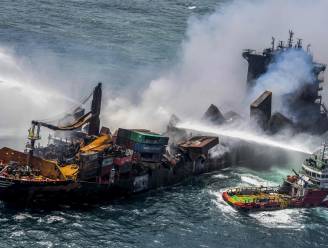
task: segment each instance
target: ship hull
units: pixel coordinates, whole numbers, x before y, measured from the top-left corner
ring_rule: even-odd
[[[129,192],[127,192],[117,187],[89,182],[75,182],[71,181],[38,183],[32,182],[24,182],[17,180],[0,180],[0,200],[6,203],[19,206],[31,207],[35,205],[44,205],[55,206],[59,204],[67,204],[94,203],[100,201],[107,201],[119,196],[123,196]]]
[[[192,162],[188,162],[169,168],[159,164],[155,164],[146,171],[138,174],[127,173],[122,174],[113,183],[78,181],[61,181],[39,182],[20,180],[13,180],[5,178],[0,178],[0,200],[6,203],[22,206],[46,205],[73,204],[107,202],[115,198],[124,197],[135,194],[162,187],[178,184],[189,178],[202,174],[215,171],[226,167],[228,165],[223,161],[213,161],[198,165]]]
[[[240,195],[236,196],[228,192],[223,192],[222,196],[224,201],[236,209],[240,211],[269,211],[286,209],[291,208],[305,208],[324,207],[328,207],[328,190],[325,189],[321,190],[316,190],[309,193],[304,197],[296,199],[288,199],[288,196],[282,196],[278,194],[276,199],[280,200],[263,201],[263,196],[258,196],[254,195],[254,198],[258,197],[258,200],[244,200],[252,197]],[[261,201],[259,199],[262,197]]]

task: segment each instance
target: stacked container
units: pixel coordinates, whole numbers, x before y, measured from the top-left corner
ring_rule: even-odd
[[[80,158],[81,162],[80,167],[80,179],[83,180],[89,180],[97,177],[98,173],[99,165],[99,158],[98,160],[99,153],[93,152],[90,152],[86,153],[80,154]]]
[[[119,128],[117,135],[116,144],[118,145],[134,151],[134,156],[138,156],[141,161],[158,162],[161,158],[163,154],[168,143],[169,138],[156,133],[150,132],[149,130],[139,129],[123,129]]]

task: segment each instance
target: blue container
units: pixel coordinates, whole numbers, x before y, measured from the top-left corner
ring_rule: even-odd
[[[133,146],[133,150],[139,153],[153,153],[160,154],[164,153],[165,149],[165,146],[162,145],[152,144],[134,143]]]

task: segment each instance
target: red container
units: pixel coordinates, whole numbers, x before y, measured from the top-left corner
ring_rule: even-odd
[[[104,176],[110,175],[112,170],[112,167],[114,166],[110,165],[108,166],[102,167],[101,170],[101,174],[102,178]]]
[[[132,157],[130,156],[126,156],[128,157],[114,158],[114,164],[120,166],[125,165],[123,164],[128,163],[132,161]]]

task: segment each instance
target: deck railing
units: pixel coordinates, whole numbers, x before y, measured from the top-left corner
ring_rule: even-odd
[[[279,189],[279,187],[237,187],[239,188],[235,188],[227,190],[227,193],[238,194],[242,194],[247,195],[263,193],[269,194],[270,193],[278,193]]]

